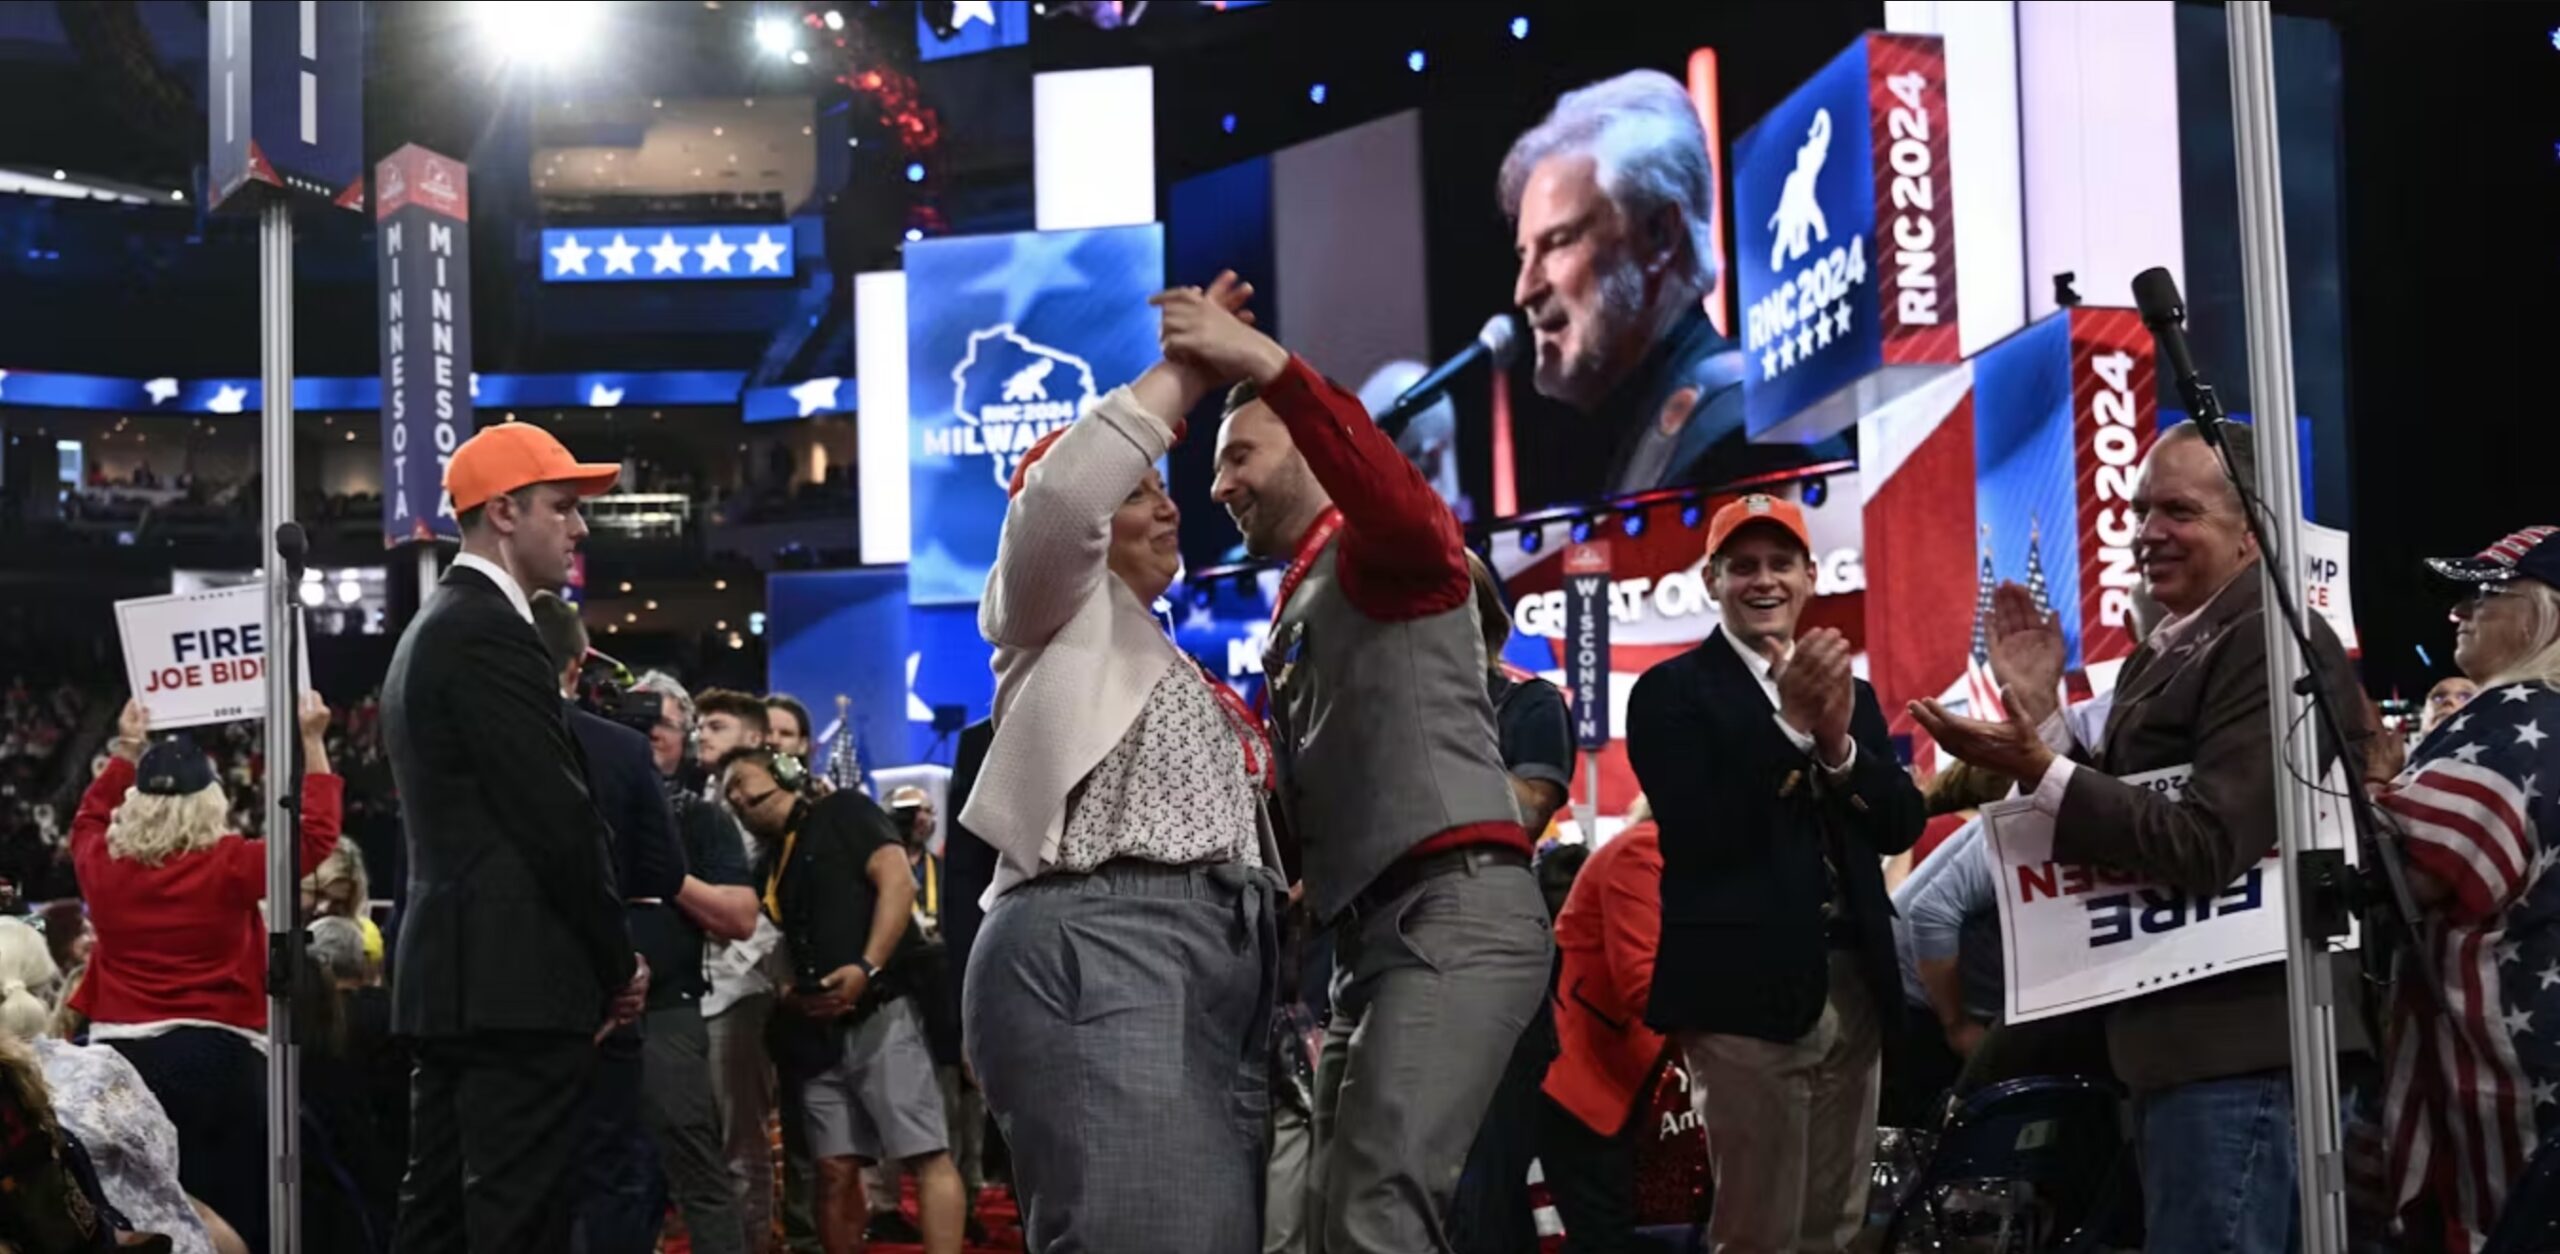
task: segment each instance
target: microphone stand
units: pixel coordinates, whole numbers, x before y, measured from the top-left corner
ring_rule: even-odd
[[[2350,912],[2371,917],[2387,910],[2403,945],[2415,952],[2420,947],[2419,912],[2408,884],[2404,855],[2383,833],[2379,814],[2360,782],[2351,782],[2343,799],[2353,820],[2360,850],[2368,855],[2382,882],[2378,888],[2370,882],[2375,871],[2356,872],[2345,866],[2342,851],[2305,850],[2300,853],[2309,915],[2302,924],[2308,935],[2325,943],[2346,934],[2345,919]],[[2323,661],[2290,586],[2291,561],[2279,548],[2267,525],[2268,509],[2255,487],[2238,476],[2223,437],[2227,414],[2213,388],[2193,374],[2174,378],[2202,438],[2216,454],[2228,482],[2241,502],[2249,529],[2261,553],[2262,575],[2275,610],[2301,650],[2305,673],[2294,678],[2292,690],[2311,699],[2321,734],[2343,755],[2349,742],[2328,685],[2320,681]],[[2446,1005],[2440,973],[2424,962],[2414,964],[2433,1007]]]

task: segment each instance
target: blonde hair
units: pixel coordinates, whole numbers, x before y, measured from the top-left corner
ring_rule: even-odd
[[[0,1036],[0,1087],[5,1087],[16,1104],[30,1115],[47,1141],[58,1135],[58,1128],[47,1083],[34,1048],[25,1040],[12,1036]]]
[[[186,795],[168,796],[129,791],[114,813],[106,838],[110,855],[150,866],[159,866],[172,858],[211,846],[229,833],[229,800],[218,782]]]
[[[301,881],[302,890],[317,896],[339,883],[352,883],[354,887],[354,906],[361,913],[369,901],[369,881],[365,864],[360,848],[354,839],[342,836],[332,850],[315,869],[313,873]]]
[[[60,976],[43,935],[23,920],[0,916],[0,1035],[23,1040],[46,1035],[52,1024],[51,1008],[43,995]]]
[[[2534,579],[2517,580],[2514,592],[2506,594],[2524,599],[2531,610],[2533,620],[2528,639],[2534,642],[2513,662],[2493,675],[2478,678],[2478,686],[2483,690],[2500,685],[2531,682],[2560,690],[2560,590]]]

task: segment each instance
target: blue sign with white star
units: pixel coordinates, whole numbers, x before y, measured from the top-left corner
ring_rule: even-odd
[[[1107,390],[1131,380],[1157,359],[1157,313],[1146,300],[1161,287],[1165,266],[1162,228],[1153,225],[941,239],[912,243],[906,251],[910,428],[911,600],[919,606],[977,602],[995,556],[1007,503],[1006,486],[1023,453],[1042,436],[1072,422]]]
[[[790,223],[712,226],[648,226],[552,229],[542,231],[542,276],[545,282],[620,282],[785,279],[795,276],[794,231]]]
[[[1028,0],[960,0],[950,6],[951,14],[948,27],[939,29],[925,15],[933,6],[918,5],[917,36],[919,60],[931,61],[1022,46],[1029,42],[1030,17]]]

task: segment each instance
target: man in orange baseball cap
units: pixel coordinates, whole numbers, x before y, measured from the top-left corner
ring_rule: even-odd
[[[393,1030],[413,1041],[412,1138],[395,1242],[402,1250],[473,1250],[546,1252],[568,1248],[572,1173],[588,1123],[581,1117],[602,1036],[642,1013],[649,970],[634,950],[609,853],[613,836],[586,786],[584,762],[565,722],[556,671],[532,623],[529,592],[563,586],[585,527],[578,502],[613,486],[619,467],[578,462],[545,430],[513,423],[482,430],[454,452],[443,479],[461,524],[462,553],[399,641],[386,678],[381,715],[407,833],[409,882],[393,973]]]
[[[1663,922],[1644,1022],[1676,1043],[1693,1078],[1692,1103],[1707,1131],[1715,1177],[1714,1248],[1743,1251],[1846,1247],[1862,1220],[1877,1109],[1885,1015],[1900,1005],[1898,965],[1880,859],[1911,847],[1925,823],[1922,796],[1898,763],[1873,689],[1854,676],[1850,643],[1833,628],[1797,629],[1815,591],[1809,531],[1798,504],[1756,493],[1725,504],[1709,523],[1707,583],[1723,621],[1698,647],[1647,670],[1630,693],[1626,717],[1627,757],[1657,816]]]

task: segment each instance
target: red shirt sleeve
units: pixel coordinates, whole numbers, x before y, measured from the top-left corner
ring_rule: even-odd
[[[114,814],[134,782],[136,765],[120,757],[110,757],[106,766],[99,772],[85,792],[70,831],[70,840],[75,874],[86,880],[92,874],[91,863],[104,852],[104,839]]]
[[[1473,595],[1459,527],[1451,511],[1358,402],[1293,355],[1283,373],[1261,392],[1343,515],[1338,570],[1345,593],[1361,612],[1379,621],[1403,621],[1452,610]]]
[[[338,844],[341,830],[343,779],[331,774],[309,774],[304,777],[298,835],[297,861],[298,877],[312,875]],[[251,907],[266,898],[267,853],[264,841],[244,839],[224,844],[224,878],[234,900]]]

